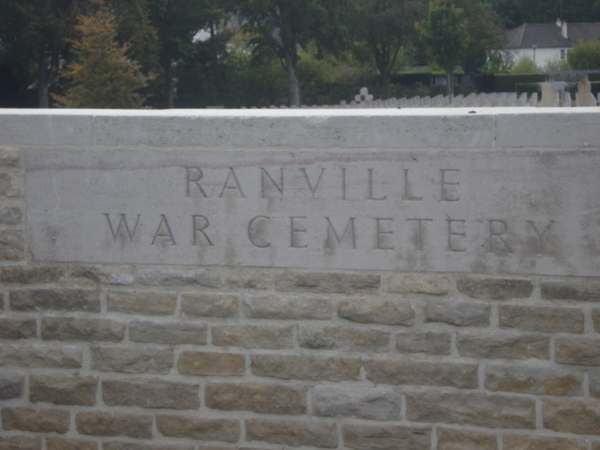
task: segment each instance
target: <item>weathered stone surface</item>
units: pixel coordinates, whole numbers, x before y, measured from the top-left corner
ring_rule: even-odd
[[[108,307],[108,311],[132,314],[169,315],[174,313],[177,303],[177,293],[137,291],[112,291],[107,294]]]
[[[14,261],[23,258],[24,254],[25,243],[23,233],[19,231],[0,230],[0,260]]]
[[[499,323],[501,327],[508,328],[516,328],[523,331],[535,331],[551,333],[582,333],[584,330],[584,316],[581,310],[573,308],[563,308],[541,307],[513,305],[500,305],[499,310]]]
[[[535,403],[533,399],[500,396],[475,393],[467,394],[457,393],[419,392],[417,393],[408,393],[406,399],[408,420],[419,422],[426,422],[469,425],[493,428],[535,429]]]
[[[5,437],[0,436],[0,450],[42,450],[42,439],[38,437],[11,436]]]
[[[205,271],[185,270],[142,269],[137,271],[136,276],[136,280],[139,284],[154,286],[175,286],[179,287],[186,286],[195,286],[215,288],[220,286],[220,277],[213,273]]]
[[[303,320],[328,320],[332,318],[333,311],[331,299],[323,297],[286,297],[272,295],[268,296],[254,296],[244,300],[244,314],[248,317],[262,319]]]
[[[588,435],[600,435],[600,401],[559,401],[545,400],[542,409],[544,427],[558,432]]]
[[[549,359],[550,341],[548,337],[532,335],[521,335],[517,336],[509,335],[493,335],[474,333],[458,334],[457,341],[458,353],[462,356],[491,359],[497,359],[501,358],[512,359],[526,359],[530,358],[545,359]]]
[[[67,411],[46,409],[37,411],[33,409],[25,408],[3,408],[1,412],[2,424],[4,430],[16,430],[43,433],[49,433],[54,432],[60,434],[66,434],[69,430],[70,415]]]
[[[326,380],[332,381],[353,380],[358,380],[360,376],[360,370],[361,364],[360,359],[356,358],[323,357],[319,356],[297,355],[261,355],[255,354],[251,356],[251,370],[254,375],[287,379]]]
[[[151,438],[152,434],[152,416],[144,415],[107,412],[93,411],[95,412],[83,412],[77,413],[75,420],[77,431],[81,434],[95,436],[125,436],[134,438],[147,439]]]
[[[21,224],[23,220],[23,211],[22,206],[18,203],[13,202],[9,203],[8,202],[5,204],[0,206],[0,225],[12,226]]]
[[[390,334],[381,330],[361,328],[339,327],[330,327],[300,326],[298,339],[300,346],[304,348],[364,352],[388,352],[390,349]]]
[[[130,379],[126,380],[102,380],[102,396],[105,403],[110,406],[135,406],[144,408],[171,409],[177,410],[198,409],[200,405],[199,396],[199,386],[195,385],[163,381],[159,379],[150,380],[144,379]]]
[[[100,303],[98,291],[74,289],[40,289],[10,289],[10,305],[12,310],[19,311],[30,311],[48,310],[73,311],[100,312]]]
[[[2,372],[0,375],[0,400],[7,400],[21,397],[24,391],[24,375],[15,373],[6,372]]]
[[[476,389],[478,382],[478,365],[472,364],[421,362],[408,360],[386,359],[374,359],[365,361],[366,378],[376,383],[407,385],[417,385],[446,386],[469,389]]]
[[[558,369],[554,367],[548,368],[536,368],[525,366],[506,365],[498,366],[487,366],[485,386],[488,390],[529,394],[543,395],[566,396],[582,395],[582,386],[583,380],[582,375]]]
[[[129,323],[129,339],[134,342],[153,343],[171,345],[182,345],[186,344],[199,345],[205,345],[207,341],[207,325],[188,322],[172,322],[168,323],[162,322],[140,321]]]
[[[59,349],[54,346],[30,345],[25,346],[9,345],[0,346],[0,366],[15,366],[31,368],[81,368],[83,359],[82,351],[79,347],[61,346]]]
[[[64,317],[53,317],[51,318],[43,318],[41,332],[43,340],[60,340],[83,341],[108,341],[117,342],[122,341],[125,335],[126,324],[108,319],[100,319]]]
[[[514,435],[512,436],[504,436],[502,441],[503,443],[503,450],[584,450],[588,450],[588,444],[584,440],[568,438],[558,437],[532,436],[531,435],[523,436]]]
[[[195,446],[183,444],[178,445],[176,444],[154,444],[123,442],[118,442],[114,441],[112,442],[103,442],[103,450],[195,450]],[[220,450],[225,450],[222,446]]]
[[[233,420],[217,419],[206,419],[194,417],[158,415],[156,418],[156,425],[159,431],[163,436],[172,437],[178,437],[201,440],[231,442],[237,442],[240,434],[240,426],[239,422]]]
[[[594,309],[592,312],[592,319],[594,324],[594,328],[597,333],[600,333],[600,309]]]
[[[104,372],[145,373],[154,373],[163,374],[167,373],[173,364],[173,351],[169,349],[158,349],[143,347],[93,347],[91,350],[91,365],[92,369]]]
[[[270,272],[266,270],[247,268],[242,268],[236,267],[235,269],[227,273],[224,277],[224,285],[230,288],[237,289],[249,289],[266,290],[273,286],[274,282],[274,275]]]
[[[423,274],[415,275],[403,275],[398,274],[388,277],[387,284],[388,292],[392,293],[409,294],[443,295],[447,295],[450,290],[450,284],[448,279],[444,277],[433,275],[427,275]]]
[[[600,375],[597,371],[593,371],[590,375],[590,394],[592,397],[600,399]]]
[[[425,322],[439,322],[457,326],[486,326],[490,324],[490,318],[491,306],[487,304],[483,304],[464,302],[458,302],[438,300],[427,302],[424,307],[424,318]]]
[[[437,439],[438,443],[437,450],[498,450],[496,436],[490,433],[468,430],[461,430],[445,428],[437,428]]]
[[[449,355],[451,351],[451,333],[422,331],[420,332],[410,332],[398,333],[396,336],[396,348],[401,353],[421,353],[437,355]]]
[[[21,151],[16,148],[6,147],[2,147],[0,150],[0,166],[9,167],[15,167],[21,165]]]
[[[252,441],[264,441],[273,444],[295,446],[311,446],[321,448],[335,448],[338,446],[337,431],[337,426],[333,423],[329,423],[321,421],[263,420],[257,419],[248,419],[246,422],[246,439]]]
[[[12,340],[34,338],[37,334],[37,324],[35,319],[20,319],[0,318],[0,339],[7,339]]]
[[[557,363],[590,366],[600,366],[600,339],[596,338],[557,338],[555,344],[555,358]]]
[[[83,278],[88,279],[96,283],[114,285],[130,285],[134,283],[133,268],[130,266],[111,266],[89,265],[85,265],[83,266],[76,266],[71,271],[70,276],[74,278]]]
[[[541,295],[543,299],[554,300],[569,300],[591,302],[600,302],[600,281],[587,281],[578,283],[570,282],[542,282],[541,287]]]
[[[400,420],[401,396],[392,390],[379,387],[364,387],[319,385],[313,388],[312,404],[316,415],[333,417],[340,416],[382,421],[389,420]]]
[[[45,402],[63,405],[74,405],[93,406],[96,402],[96,394],[98,382],[96,377],[90,376],[86,376],[62,374],[31,374],[29,381],[29,396],[31,402]]]
[[[470,276],[465,276],[457,279],[457,288],[461,293],[473,298],[485,300],[501,300],[527,298],[531,296],[533,289],[533,285],[531,281],[523,279],[490,278],[486,277]]]
[[[410,326],[414,324],[415,318],[415,313],[410,302],[389,298],[384,298],[371,297],[367,298],[357,298],[341,300],[338,305],[338,316],[349,321],[361,323],[374,323],[390,325],[399,325]]]
[[[3,196],[11,198],[21,197],[24,192],[24,177],[22,172],[18,171],[13,171],[8,173],[0,172],[0,196]]]
[[[212,336],[212,344],[218,346],[230,346],[247,348],[252,349],[256,348],[271,349],[288,349],[293,348],[293,326],[247,325],[214,325],[211,330]]]
[[[91,441],[82,440],[78,439],[68,439],[48,437],[46,440],[46,450],[98,450],[98,443]]]
[[[252,383],[235,384],[231,383],[209,383],[206,387],[205,392],[206,404],[209,408],[232,411],[252,411],[258,413],[299,415],[307,412],[307,389],[303,387],[272,385],[267,385]]]
[[[328,293],[340,293],[347,294],[375,292],[379,289],[381,281],[380,276],[375,274],[355,273],[350,274],[329,272],[287,272],[278,276],[275,283],[276,290],[283,292],[305,292]]]
[[[428,450],[431,448],[430,439],[431,430],[427,428],[409,427],[394,425],[343,425],[342,430],[344,443],[347,448],[358,450]]]
[[[48,283],[58,281],[64,276],[64,269],[53,265],[18,265],[14,266],[0,266],[0,279],[5,283],[27,284],[42,283]]]
[[[245,372],[245,356],[241,354],[206,352],[185,351],[180,356],[177,363],[179,372],[186,375],[223,376],[242,376]]]
[[[182,294],[181,310],[186,314],[194,316],[210,317],[225,318],[237,316],[239,309],[239,299],[237,295],[223,294],[201,294]]]

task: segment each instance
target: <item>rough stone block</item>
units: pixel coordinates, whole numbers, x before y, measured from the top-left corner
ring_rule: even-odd
[[[90,376],[86,376],[62,374],[31,374],[29,381],[29,396],[31,402],[46,402],[61,405],[73,405],[92,406],[96,404],[96,394],[98,382],[96,377]]]
[[[338,305],[338,316],[349,321],[360,323],[373,323],[389,325],[394,325],[413,326],[415,319],[415,313],[410,303],[411,302],[387,298],[367,297],[369,298],[357,298],[341,300]]]
[[[0,225],[7,226],[12,226],[19,225],[23,223],[24,212],[22,206],[18,203],[14,202],[8,203],[8,202],[0,206]]]
[[[35,319],[22,319],[0,318],[0,339],[13,340],[35,338],[37,334],[37,324]]]
[[[36,345],[19,346],[15,345],[4,345],[0,347],[0,366],[14,366],[30,368],[81,368],[83,360],[82,350],[78,347],[61,346],[60,348],[56,348],[56,346]]]
[[[0,279],[5,283],[25,284],[46,283],[50,283],[58,281],[64,276],[64,269],[60,267],[49,265],[17,265],[15,266],[4,266],[0,267]]]
[[[75,422],[77,430],[80,434],[94,436],[123,436],[142,439],[150,439],[152,436],[152,416],[144,415],[107,412],[94,411],[92,412],[81,412],[76,415]]]
[[[313,272],[287,272],[278,276],[275,283],[276,290],[283,292],[302,292],[325,293],[340,293],[344,294],[365,293],[375,293],[379,290],[381,281],[380,276],[375,274],[355,273]]]
[[[564,433],[568,433],[586,435],[600,435],[600,401],[560,401],[546,400],[543,404],[542,412],[543,416],[543,423],[545,428]]]
[[[51,317],[51,318],[43,318],[41,333],[44,340],[96,341],[107,341],[118,342],[124,340],[126,324],[109,319],[103,319]]]
[[[25,243],[22,231],[0,230],[0,260],[15,261],[23,258],[24,254]]]
[[[99,294],[97,291],[76,289],[51,289],[38,288],[34,289],[10,289],[10,305],[12,310],[17,311],[28,311],[28,312],[49,310],[66,311],[100,312],[100,305]]]
[[[355,450],[396,450],[400,449],[405,450],[429,450],[431,447],[431,430],[427,428],[411,427],[392,425],[356,425],[344,425],[342,428],[343,439],[346,447]]]
[[[490,323],[490,318],[491,306],[487,304],[483,304],[464,302],[456,302],[439,300],[425,302],[424,311],[424,322],[439,322],[457,326],[488,326]]]
[[[596,338],[557,338],[555,344],[555,358],[557,363],[590,366],[600,366],[600,339]]]
[[[7,173],[0,172],[0,196],[3,196],[11,198],[15,198],[23,196],[24,190],[24,179],[23,174],[15,171]]]
[[[446,386],[467,389],[476,389],[478,384],[478,366],[474,364],[423,362],[404,360],[373,359],[365,361],[366,378],[376,383],[403,385],[440,386]]]
[[[143,347],[92,347],[91,352],[91,366],[93,370],[104,372],[141,373],[151,373],[164,374],[168,372],[173,364],[173,351],[169,349],[158,349]]]
[[[545,359],[549,359],[550,345],[550,339],[546,337],[534,335],[493,335],[474,333],[464,333],[457,336],[457,344],[458,352],[461,356],[490,359],[526,359],[530,358]]]
[[[254,296],[244,301],[244,314],[248,317],[262,319],[301,320],[331,320],[333,312],[331,299],[323,297],[286,297],[272,295],[268,296]]]
[[[70,277],[88,279],[96,283],[112,285],[132,285],[134,281],[133,270],[132,266],[111,266],[89,265],[82,266],[77,266],[72,269],[70,273]]]
[[[390,336],[389,332],[374,329],[341,327],[330,327],[300,326],[298,340],[301,347],[320,350],[335,350],[361,352],[388,352],[390,349]]]
[[[590,394],[592,397],[600,399],[600,373],[596,371],[595,371],[591,373],[590,374]]]
[[[185,270],[142,269],[137,271],[136,278],[137,282],[143,285],[157,286],[194,287],[206,287],[215,288],[220,286],[220,277],[213,273],[205,271]]]
[[[4,437],[0,436],[0,450],[42,450],[42,439],[38,437],[12,436]]]
[[[137,291],[112,291],[107,294],[108,311],[131,314],[166,315],[172,315],[177,305],[177,293]]]
[[[573,308],[558,308],[512,305],[501,305],[499,308],[499,323],[502,328],[516,328],[523,331],[536,331],[550,333],[582,333],[584,330],[584,316],[581,310]]]
[[[360,377],[360,371],[361,363],[359,358],[352,358],[328,357],[301,355],[289,355],[253,354],[251,357],[251,370],[253,375],[287,379],[322,380],[336,381],[351,380],[358,380]]]
[[[421,274],[417,275],[403,275],[397,274],[389,277],[387,281],[387,288],[389,293],[435,295],[437,296],[446,295],[450,292],[450,284],[448,279],[442,276]]]
[[[457,287],[458,291],[472,298],[486,300],[502,300],[527,298],[531,296],[533,289],[533,285],[531,281],[523,279],[516,279],[494,278],[474,276],[465,276],[457,279]]]
[[[525,366],[504,365],[500,366],[492,366],[487,366],[485,386],[489,390],[494,391],[511,392],[527,394],[563,396],[569,396],[582,395],[582,386],[583,380],[581,374],[577,374],[567,371],[558,369],[554,367],[546,368],[537,368]]]
[[[129,324],[129,339],[134,342],[151,343],[170,345],[183,345],[187,344],[196,345],[205,345],[207,341],[207,325],[188,322],[168,322],[135,321]]]
[[[503,450],[584,450],[588,450],[588,444],[584,440],[560,437],[532,436],[533,435],[521,436],[514,435],[512,436],[504,436],[502,441],[503,443]]]
[[[223,294],[183,294],[181,304],[182,311],[186,314],[193,316],[210,317],[225,318],[237,316],[239,311],[239,299],[237,295]]]
[[[189,375],[212,376],[242,376],[245,372],[245,356],[242,354],[203,352],[185,351],[180,356],[177,362],[179,373]]]
[[[307,389],[303,387],[272,385],[249,383],[236,384],[230,383],[210,383],[206,386],[205,393],[206,404],[209,408],[232,411],[250,411],[268,414],[284,414],[295,415],[307,413]]]
[[[52,433],[64,434],[69,431],[70,423],[70,415],[68,411],[46,409],[37,411],[33,409],[25,408],[3,408],[1,412],[2,425],[4,430],[16,430],[40,433]]]
[[[542,282],[541,287],[541,295],[543,299],[552,300],[568,300],[590,302],[600,302],[600,281],[583,281],[578,283],[572,282]]]
[[[597,333],[600,333],[600,309],[594,309],[592,312],[592,319],[594,324],[594,328]]]
[[[115,441],[109,442],[104,441],[103,444],[103,450],[196,450],[196,446],[181,444],[182,445],[172,444],[155,444],[124,442]],[[212,447],[207,450],[226,450],[224,447]]]
[[[266,420],[256,419],[248,419],[246,422],[246,439],[250,441],[262,441],[280,445],[287,445],[295,447],[302,446],[310,446],[320,448],[334,448],[338,447],[337,428],[336,424],[319,421]]]
[[[130,379],[126,380],[102,380],[102,396],[105,403],[110,406],[127,406],[147,408],[182,410],[191,409],[198,409],[200,405],[199,394],[199,386],[172,382],[163,381],[159,379],[150,380],[146,379]]]
[[[22,397],[24,390],[24,375],[15,373],[6,372],[2,372],[0,375],[0,400],[7,400]]]
[[[0,166],[9,167],[16,167],[22,165],[21,156],[21,152],[18,148],[4,147],[0,147]]]
[[[438,355],[449,355],[451,351],[451,333],[437,332],[421,331],[419,332],[410,332],[398,333],[396,336],[396,347],[399,352],[405,354],[420,353]]]
[[[158,415],[156,418],[156,425],[158,430],[163,436],[172,437],[177,437],[200,440],[211,441],[237,442],[240,435],[240,426],[239,422],[233,420],[217,419],[206,419],[194,417]]]
[[[469,425],[491,428],[535,429],[535,403],[533,399],[480,394],[476,393],[467,394],[459,393],[418,392],[407,394],[406,400],[408,421]]]
[[[46,450],[98,450],[98,443],[91,441],[82,440],[78,439],[65,439],[61,438],[47,437],[46,440]]]
[[[383,421],[400,420],[401,396],[391,389],[376,387],[366,387],[319,385],[313,388],[312,395],[312,402],[315,415],[332,417],[340,416]]]
[[[289,349],[293,348],[293,326],[248,325],[213,325],[211,329],[212,339],[212,344],[216,346],[224,346],[239,347],[251,349]]]
[[[496,437],[494,434],[470,430],[461,430],[445,428],[437,428],[437,439],[438,445],[437,450],[496,450],[498,449]]]
[[[238,289],[250,289],[265,290],[271,288],[274,283],[274,278],[272,273],[266,270],[254,269],[245,269],[237,267],[236,268],[224,276],[224,285],[229,288]]]

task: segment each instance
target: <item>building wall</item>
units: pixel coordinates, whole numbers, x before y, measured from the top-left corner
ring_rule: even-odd
[[[311,267],[236,264],[236,256],[218,265],[130,262],[124,253],[117,262],[66,260],[58,247],[55,261],[40,251],[39,235],[32,231],[41,211],[34,206],[41,195],[33,191],[41,174],[74,171],[77,163],[61,160],[61,152],[93,149],[107,155],[127,175],[144,166],[144,159],[126,160],[128,150],[163,150],[165,164],[175,164],[176,149],[256,152],[266,147],[274,152],[310,148],[375,155],[375,149],[413,155],[447,152],[485,159],[487,154],[525,155],[547,170],[558,159],[584,155],[591,174],[600,168],[596,112],[527,109],[511,110],[376,112],[278,112],[156,113],[3,111],[0,120],[0,449],[186,450],[373,449],[447,450],[452,449],[600,449],[600,210],[597,184],[587,183],[573,195],[593,204],[576,219],[587,232],[588,261],[570,262],[584,254],[565,247],[563,256],[544,256],[541,244],[561,247],[558,240],[537,240],[537,254],[519,256],[520,261],[537,261],[538,266],[507,271],[503,265],[473,265],[473,270],[420,270],[338,269],[324,261]],[[585,169],[572,174],[566,166],[563,179],[575,185],[588,176]],[[501,248],[502,231],[491,225],[489,238]],[[142,192],[125,192],[131,203],[142,202]],[[492,184],[484,188],[503,194],[508,186]],[[43,237],[46,251],[59,233]],[[62,206],[55,202],[42,207],[46,213]],[[88,192],[75,192],[93,199],[93,181]],[[560,193],[546,192],[548,205]],[[529,209],[549,208],[553,206],[529,203]],[[512,255],[491,255],[502,263]],[[454,179],[447,179],[446,188],[455,189]],[[572,211],[565,200],[558,210]],[[90,161],[90,176],[99,165]]]
[[[528,49],[514,49],[510,51],[516,64],[522,57],[527,57],[534,61],[537,66],[542,69],[550,62],[563,59],[566,59],[566,55],[568,54],[569,48],[536,48],[535,51],[532,47]]]

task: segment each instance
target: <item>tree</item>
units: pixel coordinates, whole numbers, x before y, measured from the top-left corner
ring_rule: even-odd
[[[493,8],[497,15],[498,23],[504,28],[513,28],[524,23],[551,23],[555,22],[557,18],[566,20],[569,22],[593,22],[600,21],[600,0],[493,0]]]
[[[537,74],[539,71],[539,69],[535,63],[530,57],[524,56],[516,62],[512,69],[510,73],[513,74],[523,75],[524,74]]]
[[[584,42],[574,45],[567,55],[567,59],[570,66],[575,70],[600,70],[600,41],[590,41],[588,42]]]
[[[426,48],[430,61],[446,73],[447,81],[447,94],[452,96],[454,92],[453,85],[453,77],[455,68],[465,56],[468,46],[468,36],[466,20],[464,18],[463,11],[455,6],[452,0],[433,0],[429,5],[427,19],[417,24],[417,28]]]
[[[99,0],[99,8],[92,14],[79,16],[76,29],[81,35],[80,39],[74,42],[75,61],[60,74],[66,79],[70,81],[72,85],[67,90],[64,96],[53,96],[60,106],[75,108],[140,108],[143,103],[143,97],[137,92],[146,85],[148,78],[141,73],[139,64],[129,59],[126,54],[128,45],[119,45],[116,39],[117,33],[117,22],[113,13]]]

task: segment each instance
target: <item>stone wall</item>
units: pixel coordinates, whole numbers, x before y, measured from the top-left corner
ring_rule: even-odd
[[[275,151],[321,147],[343,152],[408,151],[413,155],[445,149],[474,156],[513,149],[547,162],[584,152],[591,174],[600,170],[598,113],[507,111],[494,113],[430,111],[425,116],[357,112],[347,116],[291,112],[284,116],[188,113],[2,112],[0,118],[0,450],[279,450],[283,449],[428,450],[600,450],[600,226],[599,181],[590,184],[584,169],[562,168],[566,183],[586,182],[575,194],[586,198],[586,210],[570,210],[569,198],[561,201],[558,212],[523,195],[532,210],[544,207],[560,231],[561,210],[580,215],[581,229],[567,228],[590,248],[587,254],[572,242],[558,254],[541,247],[563,248],[559,236],[544,235],[544,214],[534,217],[529,239],[538,251],[512,256],[519,239],[489,222],[488,257],[498,261],[441,270],[417,265],[415,270],[372,269],[326,259],[327,252],[287,266],[247,263],[247,253],[217,255],[211,264],[173,263],[167,249],[148,255],[145,263],[116,245],[123,234],[96,212],[115,255],[114,262],[88,260],[77,241],[76,215],[86,216],[81,205],[65,225],[74,238],[36,232],[37,224],[54,224],[48,211],[70,209],[34,191],[43,173],[59,174],[81,169],[76,160],[60,159],[61,152],[95,149],[114,158],[132,149],[155,149],[169,162],[169,149],[258,152],[266,146]],[[459,251],[470,243],[470,230],[452,229],[445,252]],[[375,231],[385,245],[360,251],[367,259],[387,251],[390,227]],[[458,196],[454,178],[447,178],[448,201]],[[96,184],[90,181],[89,190],[75,193],[89,197],[92,210]],[[139,191],[125,193],[131,203],[142,202]],[[173,241],[162,226],[150,233]],[[103,165],[91,158],[89,172]],[[485,188],[500,191],[508,187],[493,184]],[[425,185],[414,184],[415,199]],[[414,251],[427,254],[416,240]],[[301,223],[290,232],[304,234]],[[255,127],[244,136],[234,132]],[[135,169],[119,161],[126,172]]]

